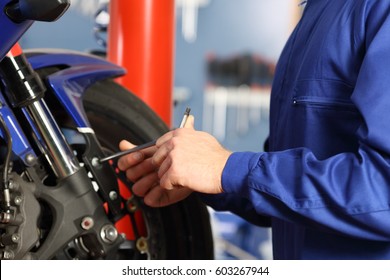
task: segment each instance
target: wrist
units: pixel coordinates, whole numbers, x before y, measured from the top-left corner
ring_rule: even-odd
[[[253,169],[256,167],[260,157],[263,153],[245,152],[232,152],[228,158],[222,173],[221,182],[222,192],[229,193],[237,193],[242,194],[244,189],[248,188],[248,178]]]

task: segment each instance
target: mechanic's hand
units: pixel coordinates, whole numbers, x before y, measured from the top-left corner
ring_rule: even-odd
[[[177,191],[190,189],[199,192],[213,194],[221,193],[222,189],[221,178],[224,167],[231,152],[222,147],[218,141],[210,134],[200,131],[196,131],[193,126],[194,122],[192,114],[188,119],[185,127],[174,130],[167,133],[158,139],[156,144],[157,148],[152,158],[152,164],[158,167],[159,188],[166,190],[177,190]]]
[[[154,207],[159,207],[169,205],[177,202],[187,197],[194,191],[212,194],[222,193],[222,189],[221,178],[223,169],[231,152],[223,148],[213,136],[204,132],[194,130],[194,118],[191,114],[188,119],[185,127],[168,132],[157,140],[156,146],[145,149],[122,157],[118,162],[118,168],[126,172],[127,178],[134,183],[133,188],[134,194],[143,197],[145,204]],[[123,141],[119,144],[121,150],[129,149],[135,146],[127,141]]]
[[[159,178],[157,172],[158,167],[153,164],[151,158],[157,149],[158,148],[154,146],[122,157],[119,159],[118,164],[119,169],[126,172],[128,179],[134,183],[132,190],[135,195],[142,197],[144,197],[144,203],[152,207],[160,207],[169,205],[175,203],[184,199],[192,193],[192,191],[187,189],[179,189],[170,191],[163,189],[159,186]],[[121,150],[127,150],[136,146],[123,139],[119,146]]]

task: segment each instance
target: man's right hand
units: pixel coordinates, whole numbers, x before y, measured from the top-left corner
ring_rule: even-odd
[[[181,201],[190,195],[192,191],[184,188],[168,190],[161,188],[158,175],[158,167],[153,164],[152,158],[157,149],[155,146],[121,157],[119,160],[118,165],[119,169],[125,172],[128,179],[134,183],[132,190],[135,195],[142,197],[144,197],[145,204],[154,207],[162,207]],[[121,150],[128,150],[136,146],[126,140],[122,140],[119,146]]]

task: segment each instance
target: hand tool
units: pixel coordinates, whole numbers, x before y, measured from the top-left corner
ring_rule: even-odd
[[[102,158],[97,161],[100,163],[102,163],[106,161],[120,157],[131,153],[142,150],[155,145],[157,140],[153,140],[153,141],[148,142],[127,150],[116,153],[106,157]],[[184,114],[183,118],[180,125],[180,128],[183,128],[185,125],[189,116],[191,109],[188,107],[187,107]]]

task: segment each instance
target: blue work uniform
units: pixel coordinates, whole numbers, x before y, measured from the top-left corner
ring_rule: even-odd
[[[235,152],[229,158],[222,175],[223,194],[204,196],[205,201],[218,210],[229,210],[258,225],[267,225],[266,217],[271,217],[274,259],[390,259],[390,7],[390,0],[308,0],[302,17],[285,46],[277,65],[271,96],[269,152]]]

